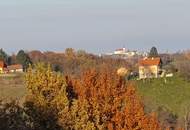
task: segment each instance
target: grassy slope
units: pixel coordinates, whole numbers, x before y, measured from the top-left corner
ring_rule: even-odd
[[[170,111],[174,114],[180,116],[178,117],[182,116],[184,111],[183,110],[184,106],[187,106],[187,104],[190,104],[190,83],[189,83],[185,81],[181,78],[176,76],[170,79],[167,79],[167,82],[165,83],[164,79],[154,79],[147,81],[137,81],[137,88],[138,92],[143,98],[145,102],[145,105],[150,109],[154,111],[160,106],[167,108]]]
[[[5,99],[3,100],[12,99],[21,99],[25,94],[25,89],[23,81],[23,77],[25,76],[18,74],[20,75],[16,74],[18,75],[10,75],[2,76],[1,74],[0,79],[0,99]]]

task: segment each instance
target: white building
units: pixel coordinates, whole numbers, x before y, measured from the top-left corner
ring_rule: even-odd
[[[132,57],[138,55],[137,51],[130,51],[125,48],[121,48],[123,49],[118,49],[114,51],[114,55],[121,55],[129,57]]]

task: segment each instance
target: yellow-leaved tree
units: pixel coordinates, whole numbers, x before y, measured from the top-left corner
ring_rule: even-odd
[[[26,85],[28,92],[26,99],[25,106],[27,112],[31,118],[34,129],[43,130],[56,130],[60,129],[60,127],[57,122],[58,122],[59,113],[68,113],[69,109],[69,101],[67,97],[66,86],[66,84],[63,76],[59,73],[53,72],[50,66],[51,65],[46,65],[42,63],[40,63],[36,65],[35,64],[34,69],[30,67],[27,72],[25,80],[26,80]]]
[[[26,75],[26,84],[28,92],[25,103],[25,108],[26,112],[30,118],[30,122],[29,123],[34,130],[63,130],[61,129],[68,130],[96,130],[92,121],[90,121],[89,116],[87,112],[88,105],[85,100],[81,101],[77,100],[75,96],[75,94],[71,88],[73,86],[68,86],[70,85],[66,83],[66,79],[62,74],[55,72],[51,69],[50,65],[46,65],[42,63],[36,65],[32,68],[30,66]]]

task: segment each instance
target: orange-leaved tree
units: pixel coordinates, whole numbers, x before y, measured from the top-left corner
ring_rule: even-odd
[[[96,129],[101,130],[107,129],[112,130],[136,130],[134,129],[141,130],[160,130],[160,126],[157,119],[155,115],[146,115],[144,112],[144,107],[142,103],[136,93],[132,83],[126,83],[124,78],[117,76],[117,71],[111,71],[109,68],[103,67],[99,70],[92,69],[83,73],[79,78],[72,81],[73,86],[75,90],[78,95],[78,101],[83,100],[87,101],[88,107],[86,110],[88,114],[90,121],[94,123]]]

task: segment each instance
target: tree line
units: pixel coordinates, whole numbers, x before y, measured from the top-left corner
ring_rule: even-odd
[[[2,49],[0,49],[0,60],[3,61],[8,65],[16,64],[20,64],[23,65],[24,70],[25,68],[26,70],[31,63],[32,65],[32,62],[29,56],[28,55],[24,50],[20,50],[16,55],[14,54],[10,56]]]

